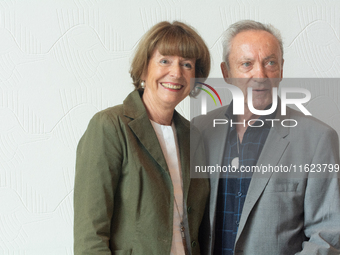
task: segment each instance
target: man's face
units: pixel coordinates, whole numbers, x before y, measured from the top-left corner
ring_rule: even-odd
[[[272,103],[272,88],[277,87],[282,79],[283,71],[283,61],[279,43],[275,37],[266,31],[261,31],[251,30],[239,33],[231,40],[231,47],[229,55],[229,69],[224,62],[221,63],[221,67],[223,75],[227,82],[235,85],[241,89],[244,94],[245,99],[245,103],[247,106],[247,88],[252,87],[253,105],[256,110],[263,110],[267,106]]]

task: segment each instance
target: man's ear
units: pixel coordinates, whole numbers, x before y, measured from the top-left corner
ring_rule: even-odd
[[[223,76],[224,79],[228,84],[229,72],[225,62],[222,62],[220,66],[221,66],[221,69]]]

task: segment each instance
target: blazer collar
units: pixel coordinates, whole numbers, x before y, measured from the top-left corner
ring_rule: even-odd
[[[155,132],[149,119],[144,105],[141,98],[143,92],[135,91],[130,93],[123,103],[124,109],[124,115],[132,120],[128,124],[128,125],[141,143],[144,147],[155,160],[162,168],[164,171],[168,171],[167,165]]]
[[[281,113],[280,100],[278,100],[278,108],[277,113],[275,119],[278,119],[280,121],[275,121],[273,126],[270,131],[257,163],[257,166],[263,165],[267,165],[276,166],[288,146],[289,142],[285,139],[288,134],[290,128],[281,126],[281,122],[285,119],[290,119],[290,111],[287,107],[287,115],[282,117]],[[263,192],[272,174],[273,173],[268,173],[264,174],[260,173],[254,173],[248,190],[241,217],[237,235],[236,239],[235,246],[240,237],[250,214],[253,208]],[[285,123],[286,126],[289,123]]]
[[[213,165],[217,164],[222,166],[224,154],[224,151],[226,143],[227,135],[229,131],[229,125],[217,125],[213,128],[212,125],[206,131],[205,137],[209,139],[204,143],[208,144],[205,146],[206,154],[209,158],[207,160],[208,165]],[[210,225],[215,226],[216,217],[215,216],[217,202],[218,190],[219,179],[220,173],[215,173],[210,176],[210,206],[209,210],[210,220]],[[220,111],[212,118],[216,119],[226,119],[226,110],[228,106],[222,107]],[[214,242],[214,236],[211,241]]]
[[[170,176],[169,170],[156,134],[149,119],[144,105],[141,98],[144,93],[141,91],[132,91],[123,102],[125,116],[131,119],[128,125],[141,143],[162,169],[164,171]],[[185,199],[187,196],[190,180],[189,165],[190,155],[189,157],[190,145],[190,125],[187,120],[175,111],[174,112],[173,119],[176,129],[179,151],[183,183],[183,194]]]
[[[130,93],[123,102],[124,110],[124,115],[132,119],[135,119],[141,117],[141,118],[145,117],[145,113],[147,117],[147,115],[145,107],[141,99],[143,94],[143,91],[134,91]]]

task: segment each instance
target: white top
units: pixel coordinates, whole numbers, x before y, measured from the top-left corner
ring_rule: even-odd
[[[161,125],[153,121],[151,121],[159,142],[169,170],[173,186],[174,194],[174,202],[173,225],[173,233],[171,251],[171,255],[184,255],[185,253],[181,233],[181,223],[183,220],[183,190],[182,188],[183,184],[182,180],[180,160],[177,139],[176,130],[173,122],[171,126]]]

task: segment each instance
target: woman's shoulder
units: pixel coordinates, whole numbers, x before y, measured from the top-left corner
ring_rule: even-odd
[[[117,106],[110,107],[105,109],[98,112],[91,118],[90,123],[94,123],[97,125],[101,125],[107,123],[113,123],[119,121],[119,120],[123,114],[123,105],[115,105]]]
[[[111,134],[119,132],[124,128],[129,120],[124,116],[124,108],[122,104],[107,108],[96,113],[93,116],[90,120],[86,131],[93,130],[94,134],[98,133],[103,132],[107,134]]]
[[[123,104],[120,104],[115,106],[109,107],[98,112],[94,115],[94,117],[101,118],[116,119],[121,116],[123,116],[124,108]]]

